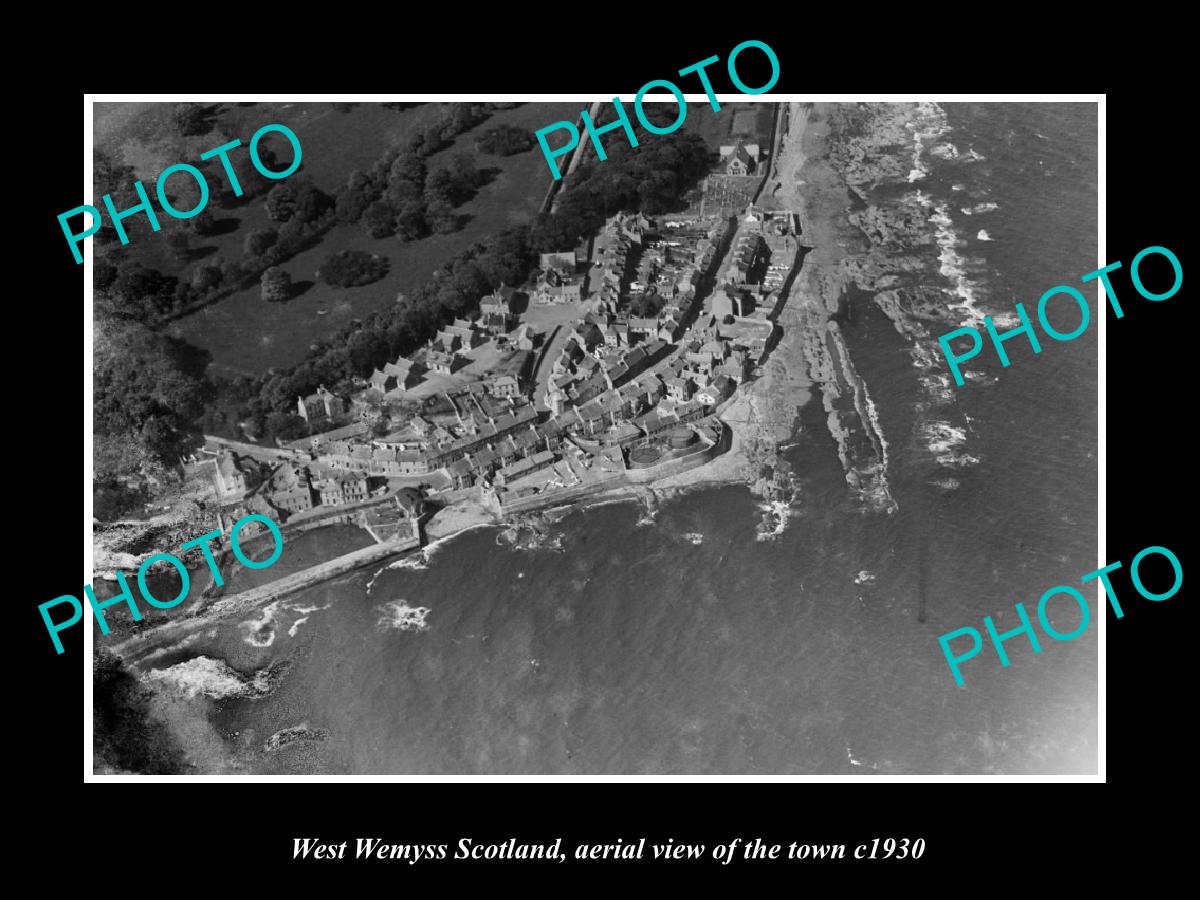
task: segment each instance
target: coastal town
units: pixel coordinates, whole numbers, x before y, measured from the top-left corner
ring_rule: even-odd
[[[766,164],[758,145],[739,142],[726,150],[693,209],[653,218],[640,213],[615,213],[594,238],[541,256],[535,276],[523,285],[500,285],[480,300],[478,314],[447,324],[417,352],[393,360],[341,393],[324,387],[296,399],[296,410],[313,434],[270,447],[211,436],[201,450],[181,462],[192,483],[212,483],[210,501],[229,516],[256,511],[297,529],[340,521],[360,524],[377,539],[419,535],[419,524],[432,511],[466,504],[501,518],[628,486],[643,485],[703,464],[730,447],[729,426],[719,418],[740,387],[755,378],[781,333],[776,319],[786,297],[783,290],[798,260],[798,219],[790,210],[736,207],[763,181],[749,170]]]
[[[515,288],[502,285],[480,302],[480,317],[447,325],[420,352],[387,364],[346,397],[322,388],[297,400],[297,413],[320,432],[269,451],[214,438],[187,466],[210,474],[217,497],[288,522],[328,509],[360,507],[385,497],[407,498],[414,489],[445,504],[474,499],[499,515],[575,496],[618,479],[644,483],[712,458],[728,445],[719,409],[765,360],[778,331],[773,316],[797,250],[796,219],[787,211],[766,212],[749,206],[741,217],[615,215],[590,245],[542,255],[536,282]]]
[[[1014,187],[978,161],[1032,158],[1057,167],[1059,146],[1086,163],[1088,117],[1079,111],[950,109],[930,103],[748,102],[696,111],[675,134],[642,130],[628,147],[605,101],[589,111],[607,139],[556,148],[564,177],[550,184],[529,129],[582,114],[579,103],[260,104],[103,109],[97,189],[128,204],[120,186],[265,121],[287,122],[306,143],[305,169],[288,185],[245,179],[247,198],[225,193],[200,231],[176,221],[155,234],[144,221],[128,248],[98,231],[94,247],[91,540],[87,600],[61,596],[48,632],[91,629],[93,770],[107,774],[836,772],[854,774],[1047,766],[1046,722],[1088,718],[1050,705],[1009,733],[960,728],[963,708],[937,642],[949,626],[1011,611],[1011,599],[969,577],[982,546],[999,575],[1034,589],[1061,559],[1086,558],[1090,493],[1057,494],[1061,464],[1037,470],[1038,494],[1011,498],[985,477],[1029,456],[995,384],[1015,385],[1052,461],[1068,446],[1068,426],[1091,439],[1087,383],[1040,407],[1030,367],[973,366],[955,392],[935,337],[996,306],[1000,291],[1044,279],[1006,266],[1047,176]],[[1086,213],[1092,187],[1085,172],[1056,173]],[[848,644],[888,649],[888,660],[865,675]],[[933,721],[940,742],[896,739],[913,721]],[[1090,244],[1084,227],[1054,252],[1056,266]],[[996,127],[1026,122],[1028,139],[1009,148]],[[1072,470],[1094,462],[1087,442],[1069,450]],[[100,634],[87,620],[88,604],[113,613]],[[1070,763],[1081,743],[1067,733],[1056,752]],[[664,103],[648,119],[661,130],[675,111]],[[1061,538],[1067,555],[1031,554]],[[1066,235],[1066,212],[1044,230]],[[1041,521],[1037,496],[1056,497]],[[1081,352],[1074,375],[1095,369]],[[73,598],[79,622],[61,615]]]
[[[770,436],[746,425],[753,389],[784,333],[779,320],[802,257],[800,216],[768,194],[789,117],[789,108],[751,108],[735,116],[730,142],[714,148],[712,167],[680,210],[658,215],[614,210],[599,228],[571,245],[540,253],[534,271],[520,284],[499,283],[415,350],[389,360],[369,373],[294,397],[294,413],[308,434],[291,440],[205,435],[203,445],[179,460],[179,492],[189,513],[180,521],[179,505],[146,509],[163,537],[257,513],[279,523],[285,536],[337,524],[355,525],[370,536],[370,545],[259,588],[230,595],[213,583],[204,592],[210,602],[149,629],[132,629],[114,651],[131,661],[218,618],[247,611],[287,593],[478,525],[505,525],[510,541],[544,537],[541,514],[610,499],[637,499],[653,506],[658,493],[701,483],[744,482],[766,502],[759,534],[764,540],[782,532],[795,485]],[[97,571],[132,568],[144,558],[145,532],[133,522],[117,522],[97,533]],[[585,144],[572,156],[572,166],[590,151]],[[552,189],[543,208],[558,202]]]

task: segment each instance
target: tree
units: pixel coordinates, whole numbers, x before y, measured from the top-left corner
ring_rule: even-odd
[[[189,444],[187,433],[179,429],[173,416],[165,416],[153,415],[144,422],[141,432],[142,442],[146,450],[156,457],[164,460],[176,458],[184,452]]]
[[[454,214],[452,206],[444,201],[435,199],[427,203],[425,218],[430,228],[436,233],[442,234],[456,232],[459,227],[459,218]]]
[[[223,205],[239,204],[264,194],[280,183],[262,175],[255,166],[246,146],[251,136],[247,133],[236,134],[228,132],[218,132],[209,138],[212,148],[234,140],[240,140],[243,145],[224,156],[233,171],[241,191],[240,195],[233,190],[231,181],[224,162],[217,156],[199,165],[206,166],[205,175],[211,191],[211,203]],[[274,152],[261,142],[258,147],[259,160],[266,169],[273,171],[282,170],[285,166],[278,164]]]
[[[426,183],[426,168],[423,160],[415,154],[401,153],[395,159],[388,170],[387,179],[386,198],[393,207],[398,208],[408,201],[420,199]]]
[[[302,223],[310,223],[319,219],[327,210],[333,206],[333,200],[307,180],[301,180],[292,184],[294,199],[292,207],[295,218]]]
[[[123,265],[109,292],[115,302],[114,310],[133,318],[147,320],[172,309],[175,290],[178,281],[177,277],[165,275],[157,270],[145,267],[139,264]]]
[[[337,195],[336,208],[338,220],[349,225],[359,221],[372,201],[375,191],[374,181],[360,171],[356,170],[349,174],[345,187]]]
[[[362,220],[364,229],[368,235],[374,238],[380,238],[387,237],[395,233],[395,227],[396,213],[387,201],[380,199],[368,206]]]
[[[248,233],[243,241],[243,250],[246,255],[252,257],[260,256],[278,241],[278,233],[275,229],[267,228],[265,229],[257,229]]]
[[[217,220],[211,213],[206,210],[187,220],[192,231],[199,236],[211,236],[215,234],[217,230]]]
[[[303,419],[291,412],[276,411],[267,416],[264,425],[268,437],[276,437],[284,441],[297,439],[305,436],[308,432],[308,428]]]
[[[388,358],[388,347],[383,334],[363,327],[351,335],[346,344],[349,358],[355,374],[365,376]],[[377,395],[378,391],[373,390],[368,392],[368,397],[373,393]]]
[[[207,108],[199,104],[185,103],[177,106],[174,112],[174,120],[181,136],[189,136],[205,134],[212,129],[212,122]]]
[[[138,323],[98,321],[95,345],[92,401],[96,433],[136,447],[146,457],[172,463],[194,438],[195,424],[211,394],[211,385],[203,378],[208,355],[182,341],[153,332]]]
[[[209,291],[221,283],[223,274],[219,266],[204,264],[196,267],[192,273],[191,280],[192,287],[199,291]]]
[[[472,189],[478,186],[482,177],[471,156],[465,153],[458,153],[452,158],[449,169],[455,181],[463,187]]]
[[[457,205],[459,192],[455,183],[454,178],[448,169],[438,169],[431,173],[425,182],[425,192],[426,202],[442,202],[451,207]]]
[[[535,142],[532,133],[525,129],[506,124],[493,127],[484,132],[476,141],[476,148],[480,152],[504,156],[512,155],[526,151],[533,146]]]
[[[265,270],[261,277],[261,291],[262,299],[268,302],[281,302],[289,299],[292,291],[292,284],[290,275],[278,266],[274,266]]]
[[[268,216],[275,221],[284,222],[290,219],[295,214],[297,197],[295,191],[289,183],[278,183],[268,192],[265,205]]]
[[[97,259],[94,261],[93,276],[94,290],[104,291],[108,289],[115,281],[118,275],[118,268],[105,260]]]
[[[348,250],[337,253],[327,258],[320,268],[320,278],[329,285],[347,287],[363,285],[379,280],[387,273],[390,264],[386,258],[361,251]]]
[[[630,310],[637,317],[647,318],[655,316],[664,304],[663,299],[654,291],[647,291],[634,299],[631,303]]]
[[[140,199],[135,191],[134,184],[138,179],[136,171],[130,166],[118,162],[100,150],[95,150],[93,154],[93,176],[94,194],[97,200],[105,195],[110,195],[115,207],[120,210],[128,209],[139,203]],[[105,243],[117,240],[116,230],[106,223],[95,235],[96,240]],[[97,206],[103,205],[97,201]]]
[[[185,263],[191,259],[191,251],[188,233],[182,229],[177,229],[170,232],[166,237],[166,243],[170,248],[176,260],[181,263]]]
[[[419,239],[428,234],[428,227],[425,216],[425,204],[420,201],[409,201],[404,204],[396,216],[395,223],[396,232],[402,241],[409,241]]]

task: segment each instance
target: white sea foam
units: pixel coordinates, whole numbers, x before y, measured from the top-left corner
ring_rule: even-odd
[[[982,322],[983,314],[977,307],[977,288],[966,275],[965,262],[957,248],[964,245],[953,226],[953,222],[949,215],[947,202],[937,203],[935,214],[930,219],[936,225],[935,240],[939,247],[940,273],[954,284],[953,290],[948,292],[961,299],[962,303],[952,303],[950,308],[964,312],[967,316],[967,321],[962,324],[970,325]]]
[[[417,631],[424,631],[428,629],[426,618],[431,610],[425,607],[410,607],[405,600],[393,600],[380,607],[381,616],[377,623],[380,628],[386,630]]]
[[[234,697],[259,697],[268,692],[270,688],[267,669],[260,670],[251,678],[246,678],[221,661],[204,656],[200,656],[163,669],[152,669],[148,674],[148,678],[191,698],[203,696],[219,699]]]
[[[963,373],[965,380],[984,385],[996,384],[997,378],[978,371],[966,370]],[[994,320],[995,324],[1000,328],[1007,327],[1015,325],[1017,321],[1015,315],[1011,318],[1005,318],[1002,322],[998,316]]]
[[[960,183],[955,184],[951,185],[951,190],[956,191],[960,191],[964,190],[964,185]]]
[[[444,545],[452,540],[472,531],[498,527],[493,523],[484,522],[472,525],[452,533],[436,539],[425,546],[417,556],[422,557],[425,563],[431,562],[434,556]],[[393,567],[400,568],[406,567],[396,563]],[[419,568],[416,564],[411,568]]]
[[[694,545],[701,545],[703,541],[704,535],[701,533],[685,533],[681,536]]]
[[[964,156],[964,161],[982,161],[987,158],[973,148],[969,148]]]
[[[888,452],[889,446],[880,425],[876,408],[868,392],[865,381],[861,381],[862,389],[869,419],[879,439],[881,451],[882,472],[879,477],[886,491],[887,488],[886,474],[888,465]]]
[[[258,648],[264,648],[272,645],[276,636],[275,620],[277,611],[282,601],[276,601],[263,608],[259,618],[242,621],[238,626],[244,633],[243,639],[245,643]]]
[[[936,457],[937,462],[943,466],[953,468],[962,468],[978,464],[980,459],[969,454],[952,452],[952,453],[941,454]]]
[[[324,741],[329,735],[328,729],[312,728],[306,720],[298,725],[282,729],[273,734],[263,745],[263,751],[268,752],[274,752],[300,742]]]
[[[390,566],[383,566],[376,570],[366,585],[366,594],[369,596],[376,581],[380,574]]]
[[[945,142],[932,147],[930,151],[931,155],[946,160],[953,160],[959,158],[959,152],[957,148],[953,143]]]
[[[977,235],[977,239],[981,241],[990,241],[994,240],[990,236],[987,231],[981,229]]]
[[[296,634],[300,626],[309,620],[309,616],[304,616],[295,620],[289,628],[288,633],[290,637],[295,637]]]
[[[876,576],[868,570],[863,569],[854,577],[854,583],[859,585],[866,584],[871,584],[875,582]]]
[[[308,621],[311,617],[311,613],[329,608],[331,604],[317,605],[309,605],[298,604],[285,607],[290,611],[298,614],[299,616],[288,629],[288,634],[291,638],[295,636],[300,626]]]
[[[913,367],[921,369],[932,369],[939,368],[941,357],[929,347],[922,344],[913,344],[909,349],[909,353],[913,361]]]
[[[953,400],[955,393],[951,385],[950,375],[934,374],[920,376],[919,380],[925,388],[929,396],[939,401],[948,402]]]
[[[964,429],[954,426],[947,422],[938,420],[925,423],[921,428],[921,436],[926,443],[927,449],[934,453],[943,453],[963,445],[966,441],[966,433]]]
[[[913,134],[913,148],[912,167],[907,179],[910,184],[926,176],[929,170],[921,160],[926,144],[935,141],[948,130],[945,113],[936,103],[917,103],[917,120],[907,123],[906,128]]]
[[[756,541],[762,541],[774,540],[784,533],[792,513],[788,503],[781,501],[772,501],[764,507],[776,517],[776,523],[770,531],[759,531],[756,535]]]
[[[944,467],[953,468],[963,468],[978,464],[979,459],[963,451],[967,438],[966,430],[944,421],[932,421],[924,424],[921,429],[921,436],[930,452],[934,454],[937,462]]]
[[[987,212],[993,211],[999,207],[995,202],[983,202],[970,207],[962,207],[961,212],[966,215],[981,214]]]

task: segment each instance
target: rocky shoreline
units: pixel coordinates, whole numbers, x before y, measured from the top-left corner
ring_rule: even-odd
[[[858,373],[838,322],[847,316],[851,291],[864,291],[905,339],[927,395],[927,412],[953,418],[953,396],[937,369],[937,348],[930,333],[939,333],[961,318],[942,284],[929,284],[930,274],[945,257],[947,239],[939,231],[937,210],[919,188],[928,156],[954,153],[953,145],[936,143],[947,127],[944,114],[936,105],[919,103],[819,104],[793,104],[790,119],[800,127],[787,138],[777,163],[782,183],[771,202],[800,212],[806,256],[780,317],[786,336],[777,352],[777,364],[764,377],[770,419],[778,427],[788,418],[780,412],[788,401],[802,403],[806,400],[778,376],[805,368],[810,387],[820,392],[826,421],[849,485],[867,511],[891,513],[898,508],[888,486],[889,443],[880,426],[867,383]],[[971,456],[946,452],[945,445],[925,441],[938,464],[953,467],[975,462]],[[958,487],[954,478],[932,482],[946,490]],[[933,423],[958,434],[958,426],[941,421]]]

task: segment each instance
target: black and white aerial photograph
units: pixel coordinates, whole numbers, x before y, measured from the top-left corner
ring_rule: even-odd
[[[718,110],[689,82],[685,116],[675,102],[624,100],[625,128],[611,94],[529,102],[457,98],[441,102],[96,100],[91,106],[92,197],[101,227],[61,251],[87,250],[92,289],[91,503],[95,605],[75,628],[91,631],[91,774],[99,776],[1093,776],[1100,770],[1097,591],[1098,504],[1099,285],[1079,282],[1101,255],[1096,101],[815,102],[722,92]],[[1090,300],[1093,323],[1068,342],[1016,330],[1054,285],[1076,285]],[[1070,641],[1048,637],[1036,616],[1044,592],[1070,583],[1086,595],[1092,624]],[[983,335],[979,352],[951,367],[938,338],[961,328]],[[1081,609],[1058,597],[1047,614],[1063,635],[1081,626]],[[1048,311],[1060,333],[1078,326],[1080,310],[1062,297]]]

